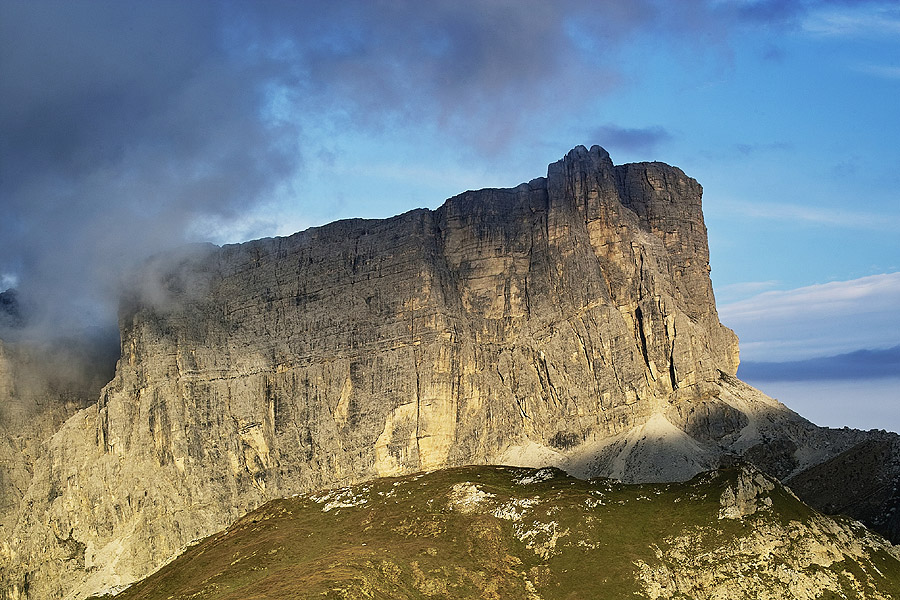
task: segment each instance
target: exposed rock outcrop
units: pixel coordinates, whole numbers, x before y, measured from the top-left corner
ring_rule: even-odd
[[[833,520],[803,506],[790,491],[753,469],[742,468],[725,475],[712,476],[712,485],[726,485],[720,496],[719,525],[689,527],[675,535],[665,537],[656,547],[655,560],[638,560],[645,595],[651,599],[702,598],[780,600],[784,598],[811,600],[830,597],[888,599],[896,595],[895,584],[875,584],[889,571],[888,580],[896,577],[893,564],[900,556],[897,548],[857,523],[845,519]],[[726,521],[732,521],[741,532],[739,539],[728,539]]]
[[[776,487],[776,483],[767,478],[764,474],[754,469],[744,468],[738,471],[733,483],[725,487],[720,497],[719,519],[742,519],[761,510],[766,510],[772,507],[771,493]]]
[[[152,261],[139,277],[121,312],[122,352],[114,378],[96,404],[71,417],[47,444],[22,502],[15,530],[5,541],[0,556],[6,598],[72,598],[131,582],[165,563],[192,540],[210,534],[271,498],[373,478],[470,463],[556,464],[581,475],[609,475],[632,481],[685,480],[737,453],[771,460],[765,448],[774,441],[781,454],[772,462],[788,476],[820,463],[866,439],[862,432],[825,432],[734,378],[738,362],[737,338],[718,321],[712,291],[700,185],[678,169],[657,162],[614,166],[605,150],[578,146],[540,178],[514,188],[465,192],[435,210],[416,210],[387,220],[347,220],[280,238],[223,247],[201,246]]]
[[[157,573],[123,592],[120,600],[163,600],[170,598],[290,597],[507,599],[600,598],[605,600],[670,599],[764,600],[842,598],[889,600],[900,594],[900,551],[856,523],[824,517],[805,506],[775,481],[746,466],[705,473],[687,483],[630,485],[603,479],[576,480],[555,469],[530,470],[506,467],[461,467],[412,476],[385,479],[273,501],[199,543]],[[720,519],[720,498],[742,496],[742,506],[764,508]]]
[[[99,356],[96,344],[72,340],[52,344],[19,340],[11,343],[0,342],[0,549],[11,534],[18,518],[20,503],[31,481],[36,462],[42,451],[42,447],[67,419],[80,410],[95,403],[100,390],[112,375],[110,367],[115,360]],[[19,313],[13,310],[19,324]]]

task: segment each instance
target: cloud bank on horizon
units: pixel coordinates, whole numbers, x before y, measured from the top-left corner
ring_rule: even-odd
[[[293,231],[348,216],[382,217],[440,201],[467,188],[516,184],[534,177],[574,145],[599,143],[611,151],[615,161],[662,160],[679,166],[703,183],[716,289],[727,290],[723,319],[742,333],[744,354],[791,359],[897,344],[896,296],[877,294],[846,299],[843,307],[861,321],[834,320],[835,303],[804,311],[802,306],[838,289],[858,289],[865,276],[893,285],[900,270],[900,151],[895,142],[900,123],[895,101],[900,95],[900,8],[894,2],[849,0],[565,1],[305,2],[158,2],[6,0],[0,11],[0,288],[15,286],[38,305],[54,330],[113,321],[120,275],[155,252],[189,241],[230,242]],[[816,338],[815,318],[833,327]],[[769,286],[782,290],[751,299]]]
[[[764,290],[748,298],[719,305],[720,320],[735,330],[740,339],[741,361],[737,376],[781,401],[819,425],[835,427],[848,426],[864,429],[885,429],[900,432],[900,293],[900,271],[786,290]],[[747,290],[759,291],[777,282],[760,282],[759,287],[747,286]]]
[[[887,349],[897,345],[900,337],[900,272],[869,276],[849,281],[839,281],[780,291],[766,291],[743,300],[720,305],[718,310],[721,321],[733,329],[740,337],[742,359],[754,362],[785,362],[845,354],[862,348]]]

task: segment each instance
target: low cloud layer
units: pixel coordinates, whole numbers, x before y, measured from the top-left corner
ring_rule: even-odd
[[[807,31],[813,34],[832,37],[842,37],[865,38],[900,35],[900,8],[895,3],[853,2],[839,2],[824,10],[816,11],[804,18],[802,26]],[[873,11],[872,4],[877,5]]]
[[[783,402],[790,408],[818,425],[837,428],[848,427],[866,430],[881,429],[900,433],[900,377],[890,378],[811,381],[748,381],[765,393]]]
[[[795,361],[777,362],[763,362],[743,361],[740,366],[738,377],[752,382],[769,381],[814,381],[875,379],[900,377],[900,345],[892,348],[876,350],[860,350],[846,354]]]
[[[792,290],[764,292],[748,299],[719,306],[719,314],[722,322],[735,330],[740,339],[742,360],[759,362],[779,362],[803,360],[853,352],[860,349],[885,349],[897,346],[900,334],[900,272],[870,276],[848,281],[841,281],[804,287]]]
[[[719,210],[739,217],[768,220],[775,222],[790,222],[807,225],[822,226],[849,230],[890,231],[900,230],[900,212],[892,214],[878,213],[854,207],[847,209],[839,209],[786,202],[719,200]]]

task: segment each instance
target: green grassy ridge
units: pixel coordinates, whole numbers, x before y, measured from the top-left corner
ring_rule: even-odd
[[[772,586],[767,570],[728,562],[730,553],[765,528],[778,532],[823,518],[778,485],[766,494],[772,507],[741,519],[719,519],[721,493],[739,479],[740,467],[700,474],[688,483],[630,485],[610,480],[578,480],[558,470],[491,466],[455,468],[397,478],[380,479],[353,486],[272,501],[243,517],[226,530],[202,540],[165,567],[116,596],[117,600],[332,598],[547,598],[651,598],[646,582],[639,579],[641,564],[650,570],[680,569],[684,545],[698,568],[726,568],[723,577],[739,573],[753,585]],[[851,597],[900,597],[900,563],[894,555],[884,551],[859,563],[850,559],[827,567],[848,581],[841,591]],[[660,597],[687,598],[668,587]],[[824,567],[813,564],[806,568],[811,577]],[[861,577],[868,587],[857,589]],[[702,561],[714,556],[711,566]]]

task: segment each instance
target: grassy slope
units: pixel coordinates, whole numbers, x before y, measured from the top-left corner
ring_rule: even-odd
[[[115,597],[119,600],[155,599],[396,598],[651,598],[637,575],[640,566],[678,569],[685,557],[669,551],[682,539],[690,540],[689,568],[711,569],[702,558],[714,557],[712,570],[724,568],[722,577],[746,577],[749,585],[780,585],[763,570],[757,572],[736,549],[762,528],[785,527],[815,518],[814,513],[779,487],[772,491],[773,508],[739,520],[718,519],[722,490],[737,477],[735,470],[701,476],[685,484],[627,485],[605,480],[584,481],[567,477],[560,471],[497,467],[465,467],[408,477],[377,480],[349,488],[274,501],[247,515],[227,530],[203,540],[161,570]],[[849,597],[867,597],[876,590],[900,598],[900,561],[883,551],[862,564],[852,561],[838,562],[826,567],[841,577],[852,573],[868,587],[840,584]],[[689,597],[670,588],[657,597]],[[813,564],[804,568],[813,576],[824,567]]]

